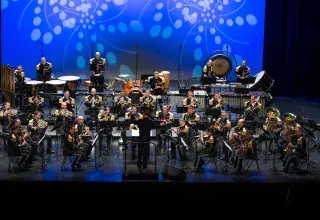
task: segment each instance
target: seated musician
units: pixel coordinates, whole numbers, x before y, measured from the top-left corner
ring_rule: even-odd
[[[240,148],[241,144],[244,140],[247,134],[247,131],[244,126],[244,120],[239,118],[237,126],[234,129],[230,139],[229,142],[232,147],[231,163],[234,163],[235,155],[236,155],[236,151]],[[227,151],[229,150],[225,148],[224,147],[224,151],[225,155],[228,155]]]
[[[156,104],[156,99],[152,96],[151,95],[150,90],[148,89],[143,97],[140,97],[139,101],[140,101],[141,110],[143,111],[147,109],[151,112],[155,110]]]
[[[29,130],[31,134],[31,138],[35,141],[39,142],[43,136],[44,135],[45,135],[45,139],[43,139],[47,141],[47,154],[52,154],[55,152],[53,151],[52,150],[52,139],[50,136],[46,135],[45,134],[48,124],[47,122],[41,119],[41,112],[37,111],[35,111],[33,115],[34,118],[30,120],[29,119],[28,128],[28,132]],[[37,153],[33,151],[33,155]]]
[[[59,99],[59,103],[61,104],[63,102],[67,103],[67,107],[68,111],[70,111],[74,113],[76,102],[75,104],[75,99],[71,97],[70,98],[70,93],[69,91],[65,91],[64,96]]]
[[[286,151],[286,155],[284,161],[283,160],[284,167],[283,171],[288,173],[291,163],[293,163],[295,168],[298,168],[298,162],[299,158],[303,158],[306,157],[307,153],[307,144],[306,139],[303,135],[303,129],[300,124],[296,124],[295,129],[294,127],[295,133],[291,138],[290,142],[287,146]]]
[[[183,106],[193,106],[195,108],[198,106],[199,102],[193,95],[193,92],[192,91],[188,91],[187,96],[182,102]]]
[[[252,121],[256,120],[262,108],[262,104],[258,101],[257,101],[255,96],[253,94],[250,98],[250,101],[246,101],[244,105],[245,107],[245,112],[243,117],[247,122],[247,120]]]
[[[189,142],[190,130],[188,126],[186,124],[185,120],[181,119],[179,121],[179,126],[178,128],[174,128],[172,129],[177,135],[177,136],[176,140],[172,140],[171,143],[171,157],[172,159],[176,159],[176,146],[178,146],[178,150],[181,161],[185,159],[185,153],[184,155],[185,150],[184,149],[185,147],[183,142],[184,141],[187,145]],[[181,137],[183,140],[182,142]]]
[[[212,69],[212,60],[209,60],[205,66],[203,67],[201,81],[203,86],[204,85],[210,85],[215,82],[215,76]]]
[[[241,66],[236,67],[236,70],[237,82],[242,82],[242,80],[249,77],[250,73],[250,69],[247,65],[247,61],[245,60],[243,60]]]
[[[0,121],[2,125],[2,131],[5,133],[10,133],[11,131],[11,130],[10,126],[12,122],[16,119],[18,115],[18,111],[13,109],[11,109],[11,104],[9,102],[5,102],[4,105],[4,110],[3,108],[0,112]]]
[[[52,64],[48,62],[47,62],[45,57],[43,57],[42,56],[41,61],[36,67],[37,75],[37,80],[40,81],[49,81],[51,80],[52,68]]]
[[[77,121],[74,126],[75,128],[75,136],[79,139],[83,140],[83,142],[82,146],[85,150],[86,153],[84,157],[84,160],[88,160],[93,147],[91,143],[91,133],[89,127],[88,128],[84,121],[84,117],[82,116],[78,116],[77,119]]]
[[[208,115],[211,115],[214,119],[218,119],[220,117],[222,109],[223,109],[223,105],[225,104],[224,100],[222,99],[220,94],[219,93],[215,93],[217,94],[214,94],[213,98],[209,100],[209,108],[208,106],[209,111]]]
[[[195,111],[194,107],[191,105],[189,106],[188,107],[187,113],[183,113],[182,116],[182,118],[186,123],[189,127],[193,128],[196,132],[198,131],[197,126],[197,125],[200,121],[200,117]]]
[[[132,125],[134,125],[136,121],[137,121],[144,116],[143,115],[137,112],[137,108],[136,107],[132,107],[131,110],[132,111],[125,114],[126,126],[127,124],[126,129],[124,129],[121,133],[121,137],[122,137],[125,148],[124,149],[126,148],[127,143],[126,130],[130,130],[134,128],[133,127]],[[132,147],[132,159],[133,161],[136,157],[136,147],[134,144]],[[133,140],[136,138],[132,138]]]
[[[167,132],[169,128],[172,124],[174,117],[173,113],[169,112],[170,108],[170,106],[164,105],[162,109],[162,113],[161,111],[157,111],[155,115],[155,117],[156,119],[161,121],[160,126],[161,127],[157,129],[157,135],[158,145],[161,149],[162,147],[162,140],[161,135],[167,133]]]
[[[33,96],[28,98],[28,102],[32,109],[36,111],[39,111],[43,113],[44,102],[44,98],[38,95],[38,92],[35,91]]]
[[[58,109],[56,110],[54,115],[56,118],[56,124],[58,132],[62,135],[63,135],[69,131],[65,130],[71,125],[73,121],[72,116],[73,118],[73,113],[69,111],[68,111],[67,107],[67,103],[63,102],[61,105],[60,109]]]
[[[104,71],[105,71],[106,63],[106,59],[102,58],[101,59],[100,52],[96,52],[95,54],[95,58],[90,59],[90,70],[93,76],[96,76],[103,75]]]
[[[88,110],[98,110],[102,105],[102,97],[98,95],[97,96],[97,92],[95,88],[92,88],[90,92],[90,95],[85,97],[85,106],[86,106]]]
[[[154,76],[150,77],[148,77],[148,80],[147,80],[150,86],[152,94],[155,95],[161,95],[163,94],[164,84],[165,83],[159,75],[159,72],[155,71],[154,74]]]
[[[250,131],[247,131],[246,135],[241,143],[239,148],[236,150],[235,155],[234,167],[236,171],[234,172],[240,172],[242,168],[242,164],[243,158],[253,156],[257,154],[256,149],[257,151],[257,144],[255,139],[253,136],[254,132],[252,130],[248,130]]]
[[[18,166],[21,168],[27,168],[27,166],[31,164],[32,160],[32,154],[31,152],[32,148],[30,144],[31,144],[29,136],[29,132],[25,131],[22,131],[21,126],[21,121],[18,119],[16,119],[12,127],[11,135],[8,141],[8,144],[11,151],[14,155],[18,156],[22,156],[21,160],[19,161]]]
[[[218,128],[219,133],[222,138],[227,138],[227,136],[231,128],[231,123],[228,119],[228,113],[226,111],[222,111],[221,113],[221,117],[216,120],[218,121],[216,121],[218,124],[219,125]]]
[[[14,74],[15,72],[15,81],[16,87],[17,87],[22,84],[24,84],[25,76],[25,72],[24,74],[23,69],[21,65],[19,65],[15,71]]]
[[[259,135],[258,143],[260,144],[261,143],[269,137],[270,138],[274,138],[277,140],[278,140],[280,133],[282,125],[282,121],[280,118],[280,114],[278,110],[274,108],[271,107],[266,110],[267,117],[263,127],[264,132],[263,133]],[[271,149],[269,149],[269,153],[271,153]]]
[[[80,168],[81,166],[82,159],[84,158],[85,154],[85,150],[83,146],[83,140],[76,138],[75,130],[75,126],[70,126],[72,127],[68,128],[68,134],[67,132],[65,136],[64,134],[63,145],[63,155],[66,156],[76,156],[76,158],[73,162],[71,166],[73,172],[76,168]]]
[[[117,113],[118,111],[118,117],[124,117],[127,109],[131,106],[131,99],[128,97],[126,95],[124,90],[121,90],[120,95],[121,96],[115,97],[114,101],[116,110]]]
[[[211,157],[215,156],[216,152],[215,141],[214,136],[211,130],[209,129],[210,128],[206,129],[206,134],[207,135],[203,136],[202,141],[204,144],[204,148],[199,150],[200,151],[196,152],[196,157],[194,163],[194,167],[196,171],[198,171],[202,168],[205,163],[204,159],[207,157]]]
[[[107,137],[107,143],[106,150],[110,149],[111,138],[112,136],[113,127],[109,127],[103,128],[99,127],[99,131],[100,129],[104,129],[99,133],[99,145],[101,150],[102,146],[103,135],[106,135]],[[110,108],[108,107],[106,107],[105,110],[100,110],[99,114],[98,115],[98,120],[101,121],[115,121],[115,116],[110,113]]]
[[[290,143],[291,138],[295,135],[295,122],[291,120],[288,120],[286,119],[282,130],[280,136],[278,147],[280,154],[281,155],[279,159],[282,160],[285,158],[285,151]]]

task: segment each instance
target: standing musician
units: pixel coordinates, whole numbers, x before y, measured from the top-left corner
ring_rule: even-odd
[[[78,116],[77,119],[77,121],[74,127],[75,127],[75,136],[79,139],[83,140],[83,142],[82,146],[85,150],[86,154],[85,155],[84,160],[88,160],[93,146],[91,144],[91,133],[89,127],[87,127],[84,121],[84,117],[82,116]]]
[[[37,79],[38,81],[42,81],[47,82],[45,81],[50,81],[52,72],[52,64],[48,62],[47,62],[45,57],[43,57],[42,56],[41,61],[36,67],[37,73]]]
[[[17,68],[14,73],[15,73],[15,78],[16,88],[17,86],[18,85],[24,84],[25,74],[23,71],[23,69],[21,65],[20,64]]]
[[[287,147],[286,150],[286,156],[284,160],[284,167],[283,171],[288,173],[291,162],[292,163],[294,163],[294,166],[297,167],[298,165],[298,159],[300,158],[304,158],[307,154],[307,145],[305,137],[303,135],[303,130],[300,124],[297,124],[295,127],[295,133],[291,138],[290,142]]]
[[[83,146],[83,140],[76,138],[76,136],[75,131],[76,131],[74,126],[72,126],[67,130],[69,130],[68,132],[64,137],[63,155],[70,156],[76,156],[76,158],[73,162],[71,166],[73,172],[76,168],[81,168],[81,164],[80,164],[85,155],[85,150]]]
[[[235,156],[234,167],[236,170],[236,172],[240,172],[242,168],[242,162],[244,157],[248,157],[256,155],[257,144],[255,138],[253,138],[253,136],[254,132],[251,130],[249,130],[246,135],[244,139],[241,142],[240,146],[235,153]]]
[[[241,144],[244,140],[247,134],[247,131],[244,126],[244,120],[239,118],[237,126],[235,127],[231,137],[229,141],[230,145],[234,148],[232,150],[231,161],[233,164],[235,157],[236,151],[240,148]],[[225,155],[228,155],[228,149],[224,148]]]
[[[69,91],[65,91],[64,96],[59,99],[59,101],[60,105],[63,101],[64,102],[68,105],[67,106],[68,111],[70,111],[74,113],[76,102],[75,104],[75,99],[71,97],[70,98],[70,93]]]
[[[211,130],[209,128],[207,129],[206,130],[206,135],[202,137],[202,141],[204,144],[204,148],[196,152],[196,157],[194,163],[194,167],[196,171],[199,171],[205,163],[204,159],[207,157],[213,157],[216,153],[215,141],[214,136]]]
[[[8,144],[10,149],[13,154],[17,156],[21,155],[22,157],[18,164],[19,168],[25,168],[32,163],[32,154],[31,152],[32,148],[30,144],[32,144],[31,140],[29,137],[29,132],[25,131],[22,131],[21,126],[21,121],[18,119],[16,119],[12,127],[11,135],[8,141]]]
[[[154,76],[150,77],[149,76],[147,82],[148,82],[151,88],[151,91],[153,95],[161,95],[163,94],[164,86],[164,82],[165,84],[164,79],[163,81],[161,77],[159,77],[159,72],[155,71],[154,74]]]
[[[110,146],[112,134],[113,127],[109,127],[105,128],[101,128],[103,129],[100,134],[99,139],[99,145],[101,150],[102,146],[103,135],[106,135],[107,137],[107,143],[106,150],[110,148]],[[108,107],[106,107],[105,110],[101,110],[98,115],[98,120],[101,121],[115,121],[115,116],[110,113],[110,108]],[[100,127],[99,130],[101,129]]]
[[[9,102],[5,102],[4,105],[4,110],[3,108],[0,112],[0,121],[2,125],[2,129],[4,133],[10,133],[11,131],[10,126],[13,121],[17,118],[18,112],[17,110],[11,109],[11,104]]]
[[[211,115],[214,119],[218,119],[220,117],[221,113],[222,110],[225,103],[226,102],[222,99],[220,94],[219,93],[215,93],[217,94],[214,94],[213,98],[209,100],[209,115]]]
[[[124,90],[121,90],[120,95],[121,96],[115,97],[114,101],[116,110],[117,113],[118,111],[118,117],[124,117],[127,109],[131,106],[131,99],[128,97],[126,95]]]
[[[203,67],[201,81],[203,85],[210,85],[215,82],[215,76],[212,69],[212,60],[209,60],[205,66]]]
[[[183,113],[182,115],[182,119],[186,122],[188,126],[192,128],[196,131],[199,129],[197,129],[197,125],[200,121],[200,118],[198,114],[195,112],[194,107],[190,105],[189,107],[188,105],[188,108],[187,113]]]
[[[198,106],[199,102],[193,95],[193,92],[192,91],[188,91],[187,96],[182,102],[183,106],[191,106],[195,108]]]
[[[161,111],[157,111],[155,115],[155,117],[156,119],[161,121],[160,126],[161,127],[157,129],[157,135],[158,145],[161,149],[162,145],[162,140],[161,135],[167,133],[168,128],[171,126],[174,118],[174,115],[170,112],[169,111],[171,107],[171,106],[164,105],[162,109],[162,113]]]
[[[90,95],[85,97],[85,105],[88,109],[89,110],[98,110],[102,105],[102,97],[96,94],[97,92],[95,88],[92,88],[90,92]]]
[[[105,70],[106,63],[106,59],[100,57],[100,52],[96,52],[95,54],[95,58],[90,59],[90,70],[93,76],[96,76],[103,75],[103,74]]]
[[[156,100],[155,98],[151,96],[150,92],[152,92],[148,89],[147,89],[145,94],[142,98],[141,96],[139,100],[140,101],[141,111],[148,110],[150,111],[148,112],[151,112],[155,110],[156,104]]]
[[[140,142],[144,142],[138,144],[138,161],[137,166],[140,170],[141,168],[146,169],[147,167],[149,154],[150,148],[150,133],[153,128],[155,128],[153,122],[149,116],[150,116],[150,114],[149,110],[145,110],[142,117],[137,121],[135,121],[135,125],[138,127],[139,131],[139,135],[138,140]]]
[[[35,111],[33,115],[34,117],[33,119],[29,120],[29,122],[27,127],[31,134],[32,139],[37,142],[39,142],[44,135],[45,135],[45,140],[47,140],[47,154],[52,154],[55,152],[53,151],[52,150],[52,139],[50,136],[46,135],[45,134],[46,130],[48,126],[48,123],[45,121],[41,119],[41,114],[39,111]],[[34,149],[33,154],[36,154],[36,150],[38,149]]]
[[[181,119],[179,121],[179,127],[177,128],[172,128],[172,131],[176,133],[177,135],[177,139],[171,141],[171,157],[172,159],[176,159],[176,147],[178,144],[178,150],[181,161],[185,159],[185,155],[181,148],[184,148],[184,145],[181,139],[182,139],[187,145],[190,134],[190,130],[188,126],[186,124],[185,120]]]
[[[39,112],[43,113],[44,102],[44,98],[38,95],[38,92],[35,91],[33,96],[28,98],[28,102],[30,106],[31,106],[33,110],[37,111],[41,111]]]
[[[57,109],[54,115],[56,118],[56,122],[57,130],[63,135],[67,133],[68,126],[69,126],[72,124],[73,120],[72,121],[73,113],[69,111],[68,112],[67,105],[64,101],[61,105],[60,109]]]
[[[244,104],[245,108],[245,112],[243,117],[242,118],[246,119],[244,120],[248,120],[255,121],[262,108],[262,104],[258,101],[257,101],[255,96],[253,94],[250,98],[250,101],[246,101]]]
[[[245,60],[243,60],[241,66],[236,67],[236,70],[237,82],[242,82],[242,80],[249,77],[250,73],[250,69],[247,65],[247,61]]]

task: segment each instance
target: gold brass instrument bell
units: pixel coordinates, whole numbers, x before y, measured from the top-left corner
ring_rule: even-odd
[[[266,115],[270,118],[278,118],[280,115],[280,111],[277,109],[273,107],[270,107],[265,110]]]
[[[285,113],[283,116],[285,120],[286,123],[290,123],[295,122],[295,121],[297,117],[297,116],[292,113]]]

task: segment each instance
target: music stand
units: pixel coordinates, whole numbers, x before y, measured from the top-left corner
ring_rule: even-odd
[[[234,173],[235,169],[229,165],[229,153],[227,153],[226,159],[228,160],[225,161],[226,165],[220,169],[224,169],[225,172],[228,172],[228,169],[231,169]],[[228,152],[230,151],[231,153],[232,151],[232,149],[228,143],[224,140],[222,140],[223,144],[223,146],[227,148]]]
[[[101,164],[99,160],[99,165],[98,167],[97,160],[97,152],[96,154],[97,148],[95,147],[94,155],[95,161],[95,168],[98,170],[100,170]],[[99,134],[97,134],[92,141],[91,146],[92,144],[92,147],[96,145],[96,141],[98,140]]]
[[[46,135],[43,135],[39,142],[37,144],[38,149],[41,145],[41,161],[42,159],[41,164],[42,171],[43,169],[45,172],[45,168],[47,164],[46,163],[44,153],[44,145],[42,145],[42,143]]]
[[[100,76],[91,76],[90,78],[91,82],[95,85],[104,85],[104,76],[102,75],[98,75]]]
[[[84,113],[86,116],[90,116],[91,118],[91,122],[90,122],[93,127],[95,123],[95,117],[97,120],[98,115],[100,111],[99,109],[95,110],[85,110]]]

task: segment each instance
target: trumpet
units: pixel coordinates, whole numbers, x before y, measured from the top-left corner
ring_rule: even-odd
[[[96,101],[94,97],[90,100],[91,103],[91,107],[94,108],[96,104]]]

